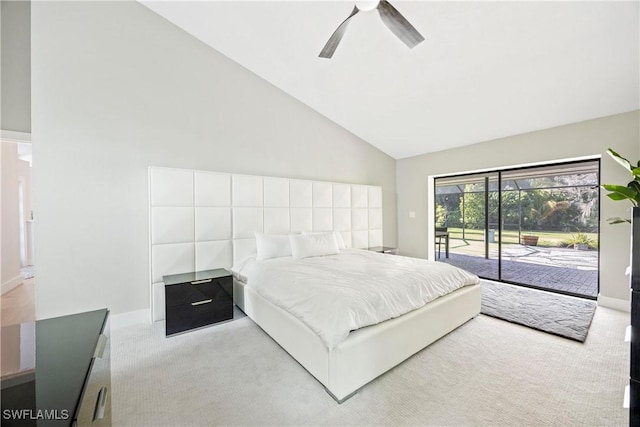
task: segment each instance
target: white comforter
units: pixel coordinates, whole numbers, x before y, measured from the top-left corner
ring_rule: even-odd
[[[400,256],[387,255],[363,250],[351,250],[347,249],[336,255],[295,260],[290,257],[258,261],[251,259],[235,270],[247,278],[247,285],[273,304],[287,311],[311,328],[331,350],[347,337],[350,331],[394,318],[421,307],[427,303],[464,286],[476,284],[480,281],[475,275],[442,262],[436,262]]]

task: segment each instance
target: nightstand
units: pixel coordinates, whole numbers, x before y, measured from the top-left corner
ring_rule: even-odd
[[[164,276],[163,280],[165,285],[165,320],[167,336],[219,322],[233,318],[233,283],[231,273],[224,269],[216,269],[204,271]]]
[[[375,247],[371,247],[367,248],[367,250],[381,253],[397,255],[399,252],[397,248],[382,246],[377,246]]]

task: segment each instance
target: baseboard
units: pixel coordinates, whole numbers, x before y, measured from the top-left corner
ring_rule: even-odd
[[[112,315],[110,319],[110,325],[112,330],[114,330],[129,326],[141,324],[149,324],[150,313],[150,309],[144,309],[140,310],[133,311]]]
[[[619,311],[630,312],[630,301],[616,298],[608,297],[599,294],[597,302],[598,306],[614,309]]]
[[[22,275],[18,275],[3,283],[2,282],[0,294],[4,294],[15,288],[21,284],[23,280],[21,276]]]

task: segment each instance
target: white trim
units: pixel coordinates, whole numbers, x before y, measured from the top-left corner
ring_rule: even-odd
[[[436,220],[435,211],[435,180],[434,176],[428,176],[428,182],[427,201],[428,205],[427,214],[427,224],[435,224],[435,218]],[[435,236],[433,232],[429,232],[427,235],[427,259],[435,262]],[[430,227],[429,230],[433,230],[433,227]],[[410,220],[415,220],[415,218],[410,218]]]
[[[614,309],[620,311],[626,312],[630,312],[630,301],[611,297],[604,296],[599,293],[597,302],[598,306]]]
[[[454,172],[449,172],[440,174],[430,175],[429,178],[433,178],[446,177],[454,175],[464,175],[469,174],[502,171],[506,169],[526,168],[536,166],[541,166],[556,165],[560,163],[578,162],[580,161],[597,160],[603,158],[599,153],[594,155],[590,155],[568,158],[566,158],[528,163],[513,165],[496,166],[487,168]]]
[[[0,130],[0,139],[2,142],[21,143],[32,143],[31,137],[31,133],[6,130],[2,129],[4,130]]]
[[[14,277],[3,283],[2,282],[1,289],[1,294],[3,295],[13,289],[20,285],[21,285],[23,280],[21,275],[18,275]]]
[[[143,324],[148,324],[150,317],[150,309],[142,309],[118,314],[110,316],[111,328],[113,330],[117,330],[129,326]]]
[[[151,260],[152,260],[152,234],[151,211],[151,191],[152,185],[151,180],[152,172],[152,168],[150,165],[148,168],[147,179],[148,186],[147,187],[148,196],[147,205],[148,229],[147,227],[148,235],[148,243],[149,247],[148,256],[148,266],[149,280],[151,283],[149,290],[149,301],[150,307],[153,307],[153,276]],[[148,323],[153,324],[154,320],[153,315],[153,310],[149,308],[148,319]]]

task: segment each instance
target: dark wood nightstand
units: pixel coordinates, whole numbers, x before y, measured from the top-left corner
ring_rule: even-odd
[[[217,269],[204,271],[164,276],[163,280],[165,285],[165,314],[166,336],[219,322],[233,318],[233,283],[231,273],[224,269]]]
[[[398,250],[397,248],[382,246],[377,246],[375,247],[371,247],[367,248],[367,250],[381,253],[398,255]]]

